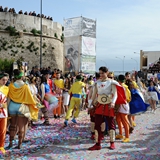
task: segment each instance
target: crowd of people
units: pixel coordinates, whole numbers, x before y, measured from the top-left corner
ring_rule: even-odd
[[[80,72],[76,76],[69,73],[63,75],[59,69],[56,69],[52,72],[50,67],[39,69],[35,65],[28,76],[24,76],[24,72],[18,69],[13,70],[13,77],[11,77],[9,82],[9,75],[4,72],[0,72],[0,152],[5,153],[4,145],[5,141],[6,131],[9,135],[9,144],[6,149],[12,148],[15,137],[18,133],[18,140],[17,149],[21,149],[23,141],[26,141],[25,137],[28,126],[32,126],[36,125],[35,121],[39,119],[44,120],[42,125],[50,125],[49,114],[52,114],[55,119],[60,118],[64,118],[64,127],[69,126],[71,116],[72,123],[77,123],[77,118],[81,110],[86,110],[90,116],[91,124],[91,139],[95,140],[96,144],[89,148],[89,150],[100,150],[102,141],[106,132],[110,137],[110,149],[115,149],[115,139],[121,139],[125,143],[130,142],[130,134],[133,132],[136,125],[135,121],[135,117],[137,114],[141,114],[147,111],[149,106],[150,106],[152,114],[156,114],[156,106],[160,99],[160,84],[157,78],[150,81],[149,86],[146,86],[140,78],[135,79],[135,75],[128,72],[124,75],[120,75],[114,80],[114,73],[108,71],[107,67],[100,67],[98,72],[93,75],[88,76]],[[119,133],[115,134],[116,123],[118,127]],[[125,132],[123,134],[123,127]]]
[[[40,15],[42,14],[36,14],[36,13],[34,10],[33,12],[31,11],[28,13],[26,10],[23,14],[23,12],[21,9],[18,13],[18,14],[22,14],[32,16],[40,17],[43,16],[41,17],[52,21],[54,19],[52,17],[44,15],[45,14]],[[2,8],[4,7],[0,6],[0,12],[8,12],[12,13],[17,14],[17,13],[14,8],[9,8],[8,10],[8,7]]]

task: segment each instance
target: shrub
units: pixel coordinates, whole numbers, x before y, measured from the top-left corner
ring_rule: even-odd
[[[56,38],[58,38],[57,33],[55,33],[54,36]]]
[[[11,74],[11,73],[13,69],[13,64],[14,60],[12,58],[11,60],[5,59],[1,59],[0,57],[0,70],[3,71],[7,72],[7,73]]]
[[[6,28],[4,29],[10,33],[10,36],[14,36],[18,35],[18,33],[16,29],[14,28],[16,27],[9,26]]]

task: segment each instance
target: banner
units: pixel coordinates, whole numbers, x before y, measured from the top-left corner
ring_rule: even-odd
[[[95,38],[87,37],[82,37],[82,55],[89,55],[96,56],[96,39]]]
[[[94,74],[96,70],[96,56],[90,56],[82,55],[81,58],[81,68],[82,72],[89,74],[87,73],[91,74]]]
[[[82,23],[82,36],[90,37],[95,38],[96,38],[96,21],[91,19],[85,18],[83,16]]]
[[[64,39],[64,52],[65,58],[64,56],[65,60],[65,71],[68,72],[78,72],[80,68],[80,37],[78,36],[74,36],[76,37],[69,37]]]
[[[72,18],[64,20],[64,36],[66,37],[77,36],[82,34],[82,17],[78,17],[76,18]]]

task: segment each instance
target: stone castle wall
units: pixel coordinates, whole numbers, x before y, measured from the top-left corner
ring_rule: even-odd
[[[25,61],[28,62],[30,70],[32,66],[38,65],[39,67],[40,61],[40,35],[38,34],[34,35],[31,31],[33,29],[40,30],[40,22],[41,18],[33,16],[19,14],[15,14],[7,12],[0,12],[0,58],[14,59],[17,60],[20,56],[24,57]],[[63,70],[63,58],[64,60],[63,51],[63,43],[61,39],[62,33],[62,27],[59,23],[46,19],[42,18],[42,67],[46,67],[51,66],[53,70],[53,68],[58,68],[62,70]],[[9,32],[4,29],[8,27],[9,26],[15,27],[15,28],[19,34],[16,36],[10,36]],[[56,33],[57,37],[55,35]]]

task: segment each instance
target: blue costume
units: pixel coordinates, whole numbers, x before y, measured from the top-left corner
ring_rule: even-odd
[[[154,86],[153,87],[149,86],[148,89],[149,92],[156,92],[159,100],[160,100],[160,93],[156,90]]]
[[[148,110],[147,109],[149,106],[149,104],[144,103],[144,101],[141,96],[139,92],[137,91],[139,90],[133,89],[131,91],[131,100],[129,104],[130,106],[130,113],[133,114],[139,114],[144,112]]]

